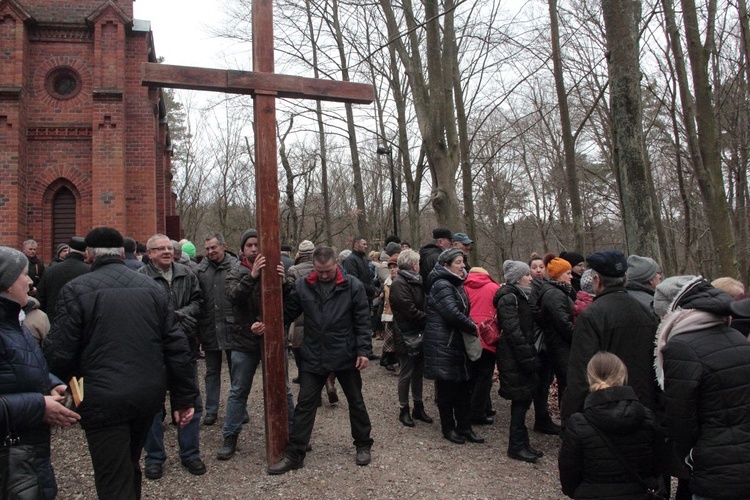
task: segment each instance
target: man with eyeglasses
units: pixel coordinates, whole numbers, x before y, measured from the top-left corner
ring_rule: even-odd
[[[190,360],[196,386],[198,386],[197,355],[197,327],[203,304],[203,300],[198,279],[187,266],[174,262],[174,249],[172,241],[164,234],[156,234],[149,239],[146,245],[149,263],[138,271],[154,279],[171,297],[174,308],[174,320],[180,324],[188,339],[190,346]],[[203,407],[201,398],[199,393],[195,403],[193,416],[189,423],[177,431],[180,457],[182,465],[193,475],[203,475],[206,471],[206,467],[200,457],[199,428]],[[148,479],[155,480],[161,478],[163,473],[163,464],[166,459],[163,435],[163,422],[166,413],[163,408],[155,416],[144,447],[146,453],[144,474]]]

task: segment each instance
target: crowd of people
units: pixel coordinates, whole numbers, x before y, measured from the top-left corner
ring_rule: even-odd
[[[534,446],[526,418],[533,404],[533,432],[562,436],[558,462],[562,493],[573,498],[670,498],[671,477],[678,477],[677,499],[750,499],[750,302],[740,281],[726,277],[710,282],[702,276],[664,276],[656,259],[606,249],[588,255],[566,252],[503,262],[502,283],[481,267],[469,267],[473,241],[465,234],[438,227],[418,252],[394,235],[387,238],[381,251],[368,252],[368,240],[357,236],[343,253],[305,239],[293,258],[291,247],[283,247],[277,268],[268,270],[255,228],[243,233],[236,255],[218,231],[204,236],[202,258],[193,243],[155,234],[143,246],[112,228],[99,227],[58,247],[49,268],[36,256],[37,242],[24,241],[22,251],[0,246],[0,337],[4,348],[0,371],[0,428],[11,425],[20,443],[32,446],[34,481],[26,481],[22,498],[55,498],[56,484],[50,457],[50,427],[80,424],[85,431],[99,498],[140,498],[142,474],[154,481],[164,476],[164,425],[167,414],[178,429],[179,459],[188,472],[199,476],[207,471],[200,450],[200,428],[223,422],[219,460],[232,460],[243,426],[249,424],[248,398],[262,355],[265,330],[260,306],[261,274],[271,272],[283,279],[285,339],[299,376],[286,382],[289,440],[281,459],[266,470],[275,476],[303,467],[323,391],[330,405],[338,404],[337,383],[347,398],[356,465],[365,466],[371,462],[372,426],[363,395],[361,373],[373,359],[394,374],[394,420],[407,427],[433,423],[424,401],[423,380],[433,380],[440,432],[451,444],[484,443],[479,427],[495,423],[491,394],[497,376],[500,396],[510,402],[507,457],[534,464],[545,454]],[[224,417],[219,413],[223,365],[227,367],[230,383]],[[551,386],[556,386],[560,424],[555,422],[549,408]],[[203,388],[198,375],[198,359],[205,361]],[[382,340],[382,355],[373,353],[373,338]]]

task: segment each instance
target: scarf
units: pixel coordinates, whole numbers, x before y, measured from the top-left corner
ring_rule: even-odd
[[[656,373],[657,381],[661,389],[664,391],[663,350],[670,339],[681,334],[699,331],[725,324],[727,319],[708,312],[695,309],[685,309],[677,308],[666,316],[658,328],[655,343],[655,358],[654,365]]]

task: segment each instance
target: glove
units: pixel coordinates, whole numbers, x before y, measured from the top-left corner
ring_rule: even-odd
[[[187,334],[192,334],[197,327],[198,323],[196,319],[189,315],[182,315],[180,322]]]

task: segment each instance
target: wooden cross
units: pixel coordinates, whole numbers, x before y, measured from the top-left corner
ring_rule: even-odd
[[[273,0],[254,0],[252,4],[253,58],[253,72],[224,70],[146,63],[142,65],[142,85],[221,92],[252,95],[254,102],[254,120],[256,193],[260,250],[267,260],[266,270],[262,275],[262,294],[261,298],[262,316],[266,326],[263,355],[263,377],[267,460],[270,465],[281,459],[288,439],[288,427],[286,397],[285,344],[283,330],[282,284],[274,271],[280,260],[279,193],[278,187],[275,102],[277,98],[298,98],[367,104],[374,101],[374,88],[370,85],[347,82],[341,82],[274,74],[273,13]]]

